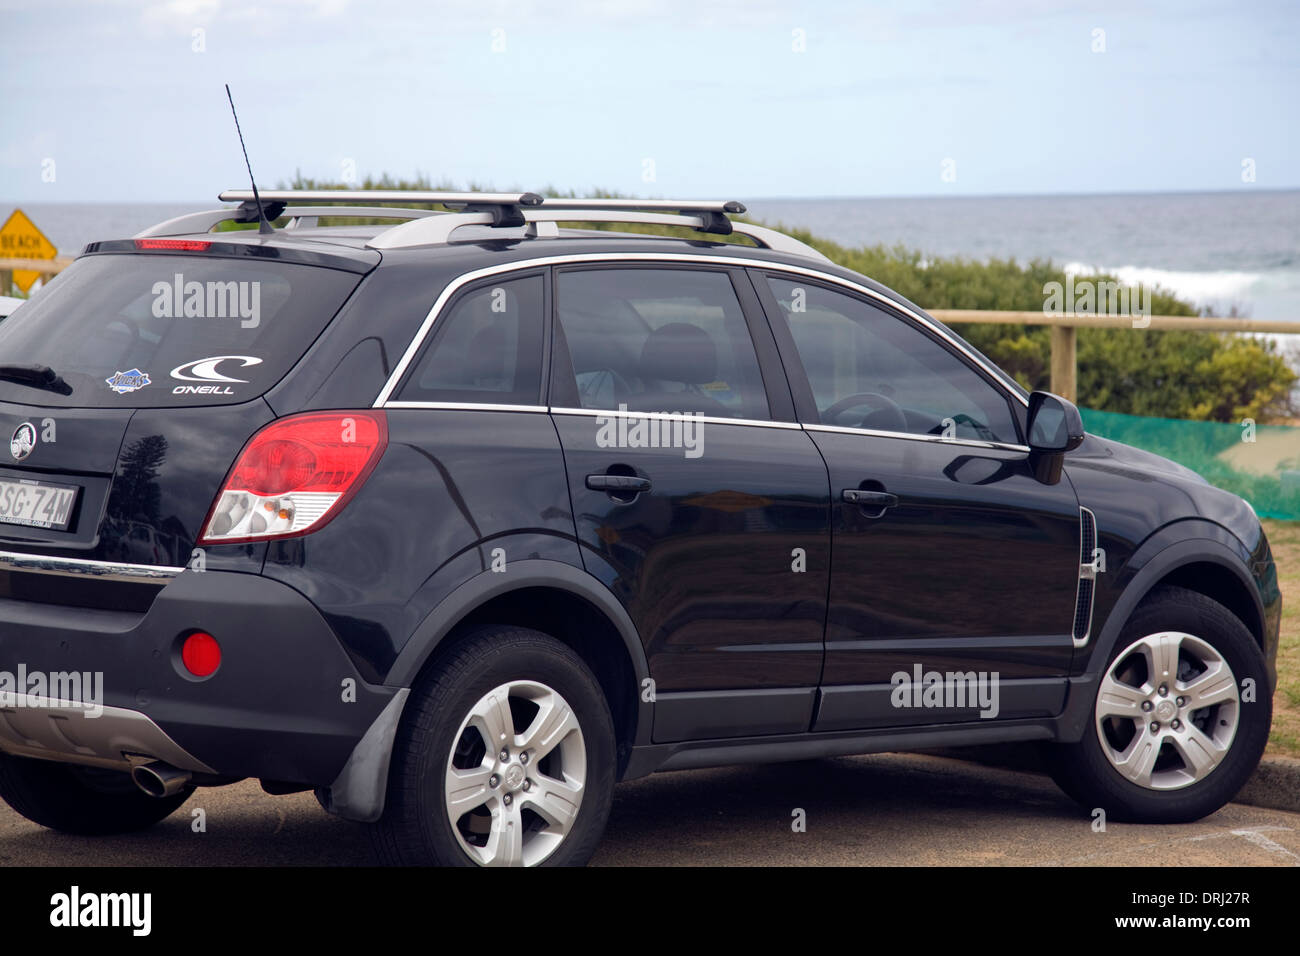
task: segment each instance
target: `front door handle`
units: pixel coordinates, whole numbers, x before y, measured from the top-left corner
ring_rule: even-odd
[[[652,486],[650,479],[644,477],[614,474],[593,474],[586,476],[586,487],[591,490],[602,491],[613,493],[635,494],[649,491]]]
[[[896,506],[898,502],[898,495],[881,491],[857,489],[843,489],[842,496],[844,501],[865,507],[878,508],[887,508]]]

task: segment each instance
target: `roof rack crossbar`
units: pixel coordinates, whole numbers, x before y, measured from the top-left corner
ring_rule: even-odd
[[[572,199],[560,197],[547,197],[542,204],[546,208],[555,208],[599,210],[638,210],[668,212],[676,211],[682,213],[709,212],[742,214],[747,211],[743,203],[733,200],[681,200],[607,199],[603,198],[587,199]]]
[[[281,210],[290,203],[308,202],[325,203],[335,202],[354,203],[359,199],[368,204],[407,203],[434,203],[472,213],[486,212],[492,216],[492,225],[499,227],[523,226],[525,222],[522,208],[540,205],[543,201],[541,196],[532,192],[509,193],[463,192],[417,190],[272,190],[260,192],[264,203],[278,203]],[[226,190],[217,197],[223,201],[239,201],[247,204],[251,198],[251,191],[239,190]]]
[[[464,204],[503,206],[536,206],[542,204],[544,198],[533,192],[503,193],[458,192],[415,190],[258,190],[263,202],[282,202],[286,204],[335,203],[375,205],[393,203],[436,203],[450,206]],[[251,201],[253,197],[251,190],[234,189],[221,192],[217,198],[224,202],[238,202]]]

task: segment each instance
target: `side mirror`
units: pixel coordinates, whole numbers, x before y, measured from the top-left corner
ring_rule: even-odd
[[[1059,481],[1065,453],[1078,447],[1084,441],[1085,433],[1081,416],[1076,406],[1067,400],[1049,392],[1037,391],[1030,395],[1028,410],[1027,427],[1030,451],[1029,462],[1037,479],[1046,484],[1054,484]]]

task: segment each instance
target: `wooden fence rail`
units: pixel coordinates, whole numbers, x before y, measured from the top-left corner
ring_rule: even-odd
[[[946,324],[987,323],[1049,326],[1051,340],[1050,391],[1077,402],[1077,329],[1082,328],[1128,328],[1138,330],[1185,330],[1213,332],[1300,334],[1300,322],[1268,321],[1237,318],[1182,316],[1140,316],[1051,313],[1031,311],[943,310],[930,310],[930,314]]]

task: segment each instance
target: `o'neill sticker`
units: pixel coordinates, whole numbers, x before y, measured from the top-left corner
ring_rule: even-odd
[[[183,364],[170,371],[171,377],[182,381],[208,383],[201,385],[179,385],[172,388],[173,394],[207,394],[234,395],[233,391],[228,384],[223,387],[219,383],[246,384],[248,380],[235,378],[218,371],[218,364],[225,362],[239,362],[241,369],[262,363],[262,358],[239,355],[226,355],[200,359]]]
[[[109,378],[105,380],[113,392],[120,394],[133,392],[150,384],[151,380],[147,373],[140,371],[137,367],[124,372],[118,370]]]

